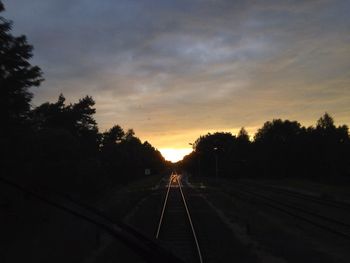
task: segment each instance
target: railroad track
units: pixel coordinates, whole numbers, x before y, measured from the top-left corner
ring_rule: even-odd
[[[139,232],[129,225],[117,220],[111,219],[97,208],[90,206],[57,193],[50,193],[50,195],[44,192],[37,192],[10,180],[0,177],[0,187],[6,186],[13,191],[12,195],[17,194],[24,194],[32,200],[29,201],[47,205],[50,207],[66,213],[77,218],[96,226],[100,231],[104,231],[117,240],[121,242],[136,254],[131,256],[134,257],[138,254],[137,262],[142,259],[146,262],[164,262],[179,263],[183,262],[180,258],[175,256],[167,250],[160,246],[152,239]],[[118,260],[126,260],[122,257]],[[4,188],[6,193],[8,189]]]
[[[288,196],[300,199],[317,204],[334,208],[346,209],[346,210],[350,211],[350,203],[340,201],[336,200],[327,199],[323,199],[320,197],[315,196],[301,193],[290,190],[269,185],[265,185],[257,183],[251,183],[253,182],[249,183],[245,183],[246,186],[251,186],[265,189],[266,190],[271,192],[283,194],[284,196]]]
[[[240,185],[232,192],[236,196],[245,200],[251,200],[252,196],[256,202],[282,212],[307,223],[327,231],[345,239],[349,241],[350,239],[350,223],[348,222],[332,216],[332,214],[328,214],[324,211],[322,212],[307,208],[290,200],[290,193],[284,195],[279,191],[277,196],[275,192],[268,191],[264,188],[260,189],[253,189],[248,186]],[[302,196],[301,200],[305,201],[308,200],[306,196]],[[293,198],[301,197],[298,195],[293,195]],[[350,211],[344,211],[344,213],[348,213]],[[322,201],[317,200],[318,204]],[[310,199],[311,202],[316,200]],[[327,207],[329,204],[327,202]]]
[[[176,174],[172,174],[169,179],[162,209],[155,237],[163,243],[163,244],[186,262],[203,262],[202,255],[196,233],[183,189],[183,186],[181,182],[181,175]]]

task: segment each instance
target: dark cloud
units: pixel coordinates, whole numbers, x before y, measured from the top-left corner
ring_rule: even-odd
[[[187,146],[188,141],[194,140],[197,135],[211,129],[236,131],[240,126],[246,126],[251,131],[262,125],[263,121],[279,117],[300,120],[309,126],[325,111],[329,111],[340,122],[349,123],[350,99],[350,77],[348,71],[350,67],[350,2],[345,0],[283,1],[261,1],[199,0],[187,1],[157,0],[149,1],[123,0],[117,1],[107,0],[103,1],[81,0],[77,1],[39,0],[4,0],[7,11],[4,16],[14,20],[15,34],[26,34],[35,48],[34,61],[44,69],[46,81],[36,92],[35,104],[56,98],[61,91],[73,100],[90,93],[97,101],[97,118],[103,130],[116,123],[133,128],[144,139],[148,139],[158,147]]]

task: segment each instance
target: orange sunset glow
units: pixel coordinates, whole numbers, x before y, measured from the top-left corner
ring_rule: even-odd
[[[200,1],[196,4],[184,2],[151,4],[137,3],[127,1],[113,2],[103,5],[97,2],[82,6],[71,4],[67,7],[69,11],[62,21],[59,1],[54,2],[57,8],[50,8],[46,1],[37,1],[33,9],[31,1],[6,1],[6,15],[16,21],[15,32],[28,34],[35,49],[34,63],[45,69],[45,81],[34,92],[33,106],[48,101],[55,101],[60,93],[64,94],[68,102],[76,101],[84,94],[92,95],[96,103],[96,119],[100,131],[104,132],[116,124],[133,129],[142,141],[147,141],[162,152],[168,160],[177,160],[189,151],[190,146],[199,136],[215,131],[224,131],[236,134],[241,127],[245,127],[251,138],[264,122],[276,118],[297,120],[304,125],[314,125],[316,120],[325,112],[329,112],[338,123],[350,123],[350,78],[348,72],[350,67],[349,20],[347,1],[290,1],[286,2],[274,1],[246,3],[246,1],[220,1],[220,5],[209,1]],[[35,16],[21,10],[35,10]],[[89,35],[83,32],[89,27]]]

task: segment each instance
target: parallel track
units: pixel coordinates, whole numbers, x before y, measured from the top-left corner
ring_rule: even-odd
[[[315,203],[320,204],[324,206],[328,206],[334,208],[346,209],[346,210],[350,211],[350,203],[338,201],[339,200],[323,199],[321,198],[316,196],[305,194],[283,188],[277,187],[270,185],[265,185],[257,183],[247,183],[249,184],[244,184],[246,185],[265,189],[266,190],[271,192],[283,194],[283,195],[297,198],[302,199],[306,201]]]
[[[305,208],[301,206],[291,202],[284,198],[284,200],[281,196],[277,197],[270,194],[272,193],[262,189],[251,189],[242,185],[238,185],[240,186],[234,190],[235,195],[244,199],[245,200],[249,200],[248,196],[254,197],[257,202],[264,204],[264,205],[280,211],[293,217],[308,223],[322,229],[332,233],[345,239],[350,241],[350,224],[334,218],[330,215],[325,215]],[[307,197],[303,196],[302,197],[303,200],[307,200]],[[299,197],[299,195],[295,195],[292,197]],[[288,197],[288,193],[287,195],[284,197]]]

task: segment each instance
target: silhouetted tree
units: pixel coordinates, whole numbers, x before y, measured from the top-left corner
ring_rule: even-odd
[[[257,165],[259,171],[263,173],[280,177],[286,176],[297,172],[297,157],[301,151],[299,142],[303,131],[299,122],[293,121],[276,119],[271,122],[269,121],[264,123],[263,127],[258,130],[255,136],[255,162]]]
[[[11,34],[12,22],[5,19],[4,17],[0,16],[0,118],[1,122],[0,137],[0,169],[2,175],[12,177],[19,174],[26,169],[25,163],[32,153],[29,145],[32,135],[28,121],[28,117],[30,110],[32,94],[29,90],[32,87],[39,86],[42,80],[42,73],[39,67],[31,65],[29,61],[32,56],[33,47],[27,43],[26,37],[22,35],[17,37]],[[0,0],[0,13],[4,12],[4,6]]]
[[[124,182],[143,176],[146,168],[151,170],[152,173],[158,173],[165,168],[165,161],[161,154],[150,144],[147,141],[143,143],[135,135],[134,131],[130,129],[125,132],[120,126],[116,125],[103,134],[103,137],[100,156],[104,172],[111,182]]]
[[[267,143],[278,144],[291,142],[295,140],[297,136],[301,133],[301,126],[299,122],[286,120],[284,121],[280,119],[276,119],[271,122],[265,122],[262,128],[258,130],[255,136],[255,142]]]
[[[242,128],[236,138],[222,133],[209,134],[205,136],[200,136],[196,141],[194,145],[194,150],[191,154],[187,155],[179,165],[184,169],[194,174],[198,171],[197,164],[199,160],[203,160],[202,165],[203,175],[210,176],[214,174],[213,167],[213,158],[209,159],[210,153],[213,157],[213,149],[215,148],[224,150],[216,152],[220,160],[221,170],[223,176],[234,177],[240,176],[271,177],[302,177],[314,180],[325,180],[329,181],[337,178],[342,175],[350,176],[350,139],[347,125],[336,126],[332,117],[326,112],[317,122],[315,127],[302,127],[299,122],[294,121],[275,119],[264,123],[263,127],[258,130],[254,137],[254,141],[250,142],[247,132]]]
[[[128,129],[128,130],[125,134],[125,140],[128,141],[135,139],[135,131],[134,133],[133,129]]]
[[[103,133],[102,138],[102,142],[103,146],[112,145],[116,144],[121,142],[125,136],[125,133],[122,128],[118,125],[114,125],[112,128],[107,131]]]
[[[93,117],[95,112],[93,99],[88,96],[81,99],[76,103],[65,105],[65,97],[61,94],[56,102],[52,103],[46,102],[31,111],[31,117],[32,122],[35,133],[32,139],[34,143],[32,149],[37,153],[34,159],[31,161],[33,165],[33,173],[37,179],[41,183],[54,186],[60,190],[70,189],[86,184],[90,174],[94,173],[99,168],[98,165],[97,155],[99,151],[100,139],[96,123]],[[50,176],[47,176],[47,171],[50,171]]]
[[[335,127],[333,118],[326,112],[317,122],[316,128],[322,130],[333,130],[337,127]]]
[[[236,155],[235,160],[233,160],[236,166],[236,173],[240,174],[244,173],[246,174],[250,173],[251,164],[249,163],[251,160],[252,150],[252,146],[250,141],[248,132],[242,127],[239,132],[237,136],[236,147]]]
[[[344,125],[336,127],[333,119],[327,112],[316,122],[316,128],[312,127],[308,128],[308,142],[310,145],[309,155],[318,178],[323,177],[332,177],[336,174],[345,174],[349,166],[348,155],[349,157],[349,138],[348,127]]]
[[[61,94],[56,103],[45,103],[39,106],[32,111],[32,116],[36,129],[64,129],[70,132],[74,136],[86,142],[94,145],[94,147],[98,147],[99,139],[97,124],[93,116],[96,111],[93,107],[95,103],[91,96],[87,96],[81,99],[77,103],[65,105],[65,97]]]
[[[0,152],[2,156],[0,166],[1,173],[28,185],[36,187],[40,186],[56,191],[77,196],[93,197],[115,184],[135,179],[144,176],[144,168],[150,168],[155,173],[160,172],[164,167],[166,163],[160,152],[153,148],[148,142],[142,143],[131,128],[125,132],[117,125],[100,135],[94,116],[96,111],[94,107],[95,102],[91,96],[82,97],[78,102],[67,104],[65,97],[61,94],[56,102],[46,102],[31,110],[30,102],[33,96],[29,88],[40,84],[43,79],[40,68],[30,65],[29,60],[32,56],[32,47],[26,41],[25,36],[15,37],[11,35],[11,23],[0,16],[0,116],[3,124],[0,134]],[[3,5],[0,0],[0,13],[4,10]]]
[[[9,131],[13,125],[18,125],[26,119],[30,109],[30,102],[32,98],[32,94],[28,89],[34,86],[39,86],[42,80],[42,73],[39,67],[31,65],[29,61],[33,54],[32,53],[33,47],[28,44],[25,36],[14,37],[11,33],[12,23],[1,16],[0,19],[0,115],[1,120],[6,129],[1,129],[1,132]],[[0,1],[0,12],[4,11],[4,6]]]
[[[204,136],[199,137],[195,142],[193,146],[194,150],[193,156],[188,157],[187,160],[191,159],[196,163],[191,165],[190,164],[192,173],[200,173],[205,176],[214,176],[216,173],[216,161],[218,164],[218,172],[221,176],[225,176],[229,174],[232,169],[232,162],[234,158],[236,158],[235,152],[236,146],[236,137],[229,133],[221,132],[217,132],[213,134],[208,134]]]
[[[237,136],[237,140],[239,140],[239,141],[248,143],[249,141],[249,135],[247,131],[246,131],[244,127],[242,127],[239,132]]]

